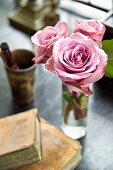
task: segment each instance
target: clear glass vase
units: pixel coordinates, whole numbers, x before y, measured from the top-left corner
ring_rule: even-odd
[[[79,93],[79,94],[74,92],[72,93],[68,90],[66,86],[63,83],[62,88],[62,112],[61,127],[63,131],[65,134],[73,139],[78,139],[84,136],[85,136],[86,132],[87,119],[88,103],[88,97],[86,97],[83,93]]]

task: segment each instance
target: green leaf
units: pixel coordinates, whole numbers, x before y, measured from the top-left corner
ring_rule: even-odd
[[[108,77],[113,78],[113,39],[109,40],[105,40],[102,42],[103,48],[103,49],[106,53],[108,56],[108,63],[106,69],[105,76]]]
[[[68,90],[64,89],[66,90],[63,90],[63,96],[67,102],[68,101],[71,105],[73,102],[73,98],[74,100],[72,93]]]

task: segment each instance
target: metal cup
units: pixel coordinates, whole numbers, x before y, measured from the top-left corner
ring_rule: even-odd
[[[29,104],[33,101],[34,97],[34,95],[35,87],[34,89],[35,73],[36,65],[34,63],[32,59],[33,59],[34,55],[31,51],[23,49],[20,49],[12,51],[12,55],[13,57],[20,69],[14,69],[9,67],[5,65],[5,70],[6,70],[10,85],[14,101],[18,104],[22,104],[24,105]]]

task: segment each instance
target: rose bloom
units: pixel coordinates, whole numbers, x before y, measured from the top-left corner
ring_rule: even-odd
[[[31,37],[32,42],[34,43],[35,51],[35,55],[36,55],[34,59],[35,63],[39,63],[41,64],[46,63],[46,62],[51,55],[52,55],[52,51],[53,45],[59,38],[63,37],[67,37],[69,34],[69,29],[67,23],[63,22],[64,21],[59,21],[54,27],[50,26],[45,27],[44,29],[37,32]]]
[[[70,91],[77,92],[82,92],[87,96],[89,96],[92,92],[89,87],[90,84],[95,82],[98,80],[104,75],[107,62],[107,54],[101,49],[98,46],[92,39],[90,39],[86,36],[80,33],[73,33],[68,37],[59,39],[55,44],[53,48],[53,55],[49,59],[46,64],[46,68],[51,71],[58,75],[64,82]]]
[[[88,36],[96,42],[99,46],[100,47],[102,47],[101,42],[102,39],[104,35],[106,29],[104,25],[98,21],[93,19],[91,20],[82,20],[84,21],[76,20],[75,23],[75,28],[74,32],[77,33],[75,32],[79,32],[87,36]]]

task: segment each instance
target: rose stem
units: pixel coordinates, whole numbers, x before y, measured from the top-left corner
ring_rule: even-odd
[[[71,105],[68,103],[65,105],[64,112],[64,120],[65,124],[69,124],[68,123],[69,114],[72,109]]]
[[[74,91],[73,93],[74,101],[75,108],[74,111],[75,109],[74,113],[75,119],[79,120],[84,117],[85,114],[84,113],[82,109],[81,108],[80,104],[78,103],[77,103],[76,99],[77,95]]]

